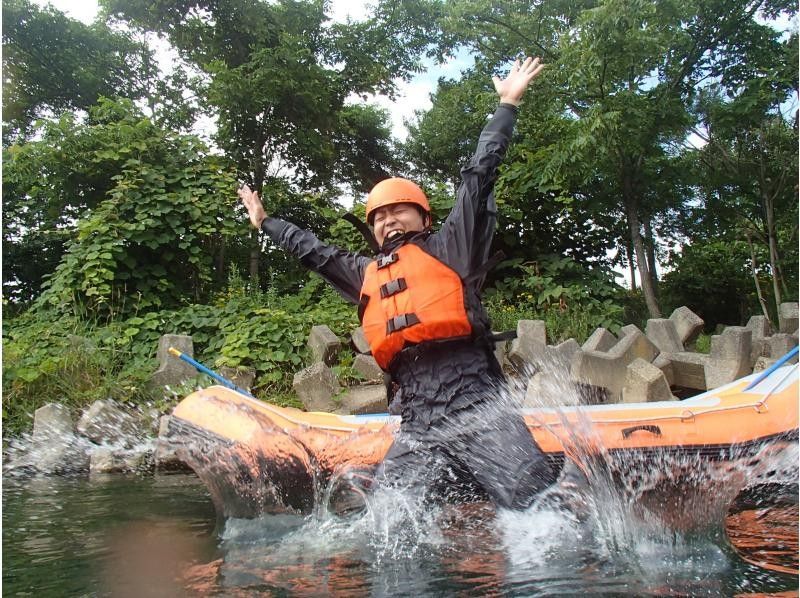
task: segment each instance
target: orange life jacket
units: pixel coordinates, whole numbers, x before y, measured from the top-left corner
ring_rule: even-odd
[[[359,313],[364,333],[376,361],[385,370],[396,354],[402,350],[407,343],[417,343],[471,335],[472,329],[466,310],[463,282],[455,271],[414,244],[407,243],[390,254],[370,263],[366,270],[361,292],[361,306]]]

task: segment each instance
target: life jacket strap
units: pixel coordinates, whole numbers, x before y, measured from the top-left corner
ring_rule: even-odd
[[[413,313],[407,313],[395,317],[387,321],[386,331],[387,329],[387,335],[411,326],[420,323],[419,318]]]
[[[512,340],[517,338],[517,331],[513,330],[496,333],[488,334],[489,339],[496,342],[501,341],[505,341]]]
[[[381,298],[384,299],[403,291],[407,289],[407,284],[404,277],[400,277],[381,285],[380,290]]]
[[[393,252],[387,255],[381,257],[377,259],[377,269],[379,270],[389,266],[389,265],[393,264],[399,260],[399,255]]]

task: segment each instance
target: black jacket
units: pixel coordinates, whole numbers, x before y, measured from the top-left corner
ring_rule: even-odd
[[[399,385],[399,392],[392,404],[399,406],[404,428],[426,429],[445,415],[485,400],[493,387],[502,384],[502,374],[493,353],[493,344],[488,340],[489,324],[487,313],[481,303],[477,279],[466,286],[467,306],[476,337],[474,341],[466,340],[424,343],[402,351],[389,366],[393,381]],[[413,242],[457,272],[463,279],[467,279],[487,261],[497,219],[497,209],[492,190],[497,176],[497,168],[506,153],[516,118],[516,106],[500,104],[480,135],[475,154],[461,172],[462,181],[458,189],[456,203],[438,232],[423,232],[385,244],[380,255],[391,252],[399,243]],[[262,230],[283,249],[297,257],[304,266],[318,273],[351,303],[358,303],[366,267],[373,259],[322,242],[312,233],[282,220],[268,217],[262,222]]]

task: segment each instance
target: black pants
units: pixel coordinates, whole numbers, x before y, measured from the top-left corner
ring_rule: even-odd
[[[377,482],[399,487],[423,486],[460,500],[484,496],[501,508],[523,509],[529,506],[537,494],[555,481],[555,475],[549,461],[536,444],[521,416],[515,412],[499,413],[484,407],[474,407],[451,415],[424,431],[413,429],[400,431],[377,473]]]

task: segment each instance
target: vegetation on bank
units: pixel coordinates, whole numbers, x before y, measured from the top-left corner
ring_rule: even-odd
[[[485,298],[496,329],[510,329],[522,318],[543,319],[552,343],[585,338],[598,326],[639,325],[684,304],[704,318],[710,333],[718,324],[744,324],[750,315],[764,314],[777,324],[777,304],[797,300],[798,278],[798,73],[798,31],[779,29],[796,14],[796,5],[779,0],[693,1],[597,0],[566,3],[493,3],[484,1],[378,0],[365,20],[343,24],[328,22],[324,3],[313,1],[175,3],[171,0],[102,0],[99,21],[88,26],[25,0],[3,2],[3,419],[5,434],[24,430],[36,406],[57,399],[78,408],[101,396],[141,404],[164,399],[147,389],[159,335],[170,332],[193,335],[196,356],[209,365],[256,368],[258,396],[290,401],[291,375],[305,363],[305,340],[311,325],[325,323],[343,337],[356,325],[355,312],[319,279],[251,230],[235,199],[236,181],[245,180],[265,197],[269,211],[353,252],[367,249],[336,200],[344,193],[356,198],[352,211],[363,218],[363,194],[386,175],[403,174],[423,184],[439,223],[452,206],[455,183],[496,100],[490,81],[519,51],[541,55],[549,66],[520,109],[516,133],[495,185],[499,224],[494,244],[508,259],[487,277]],[[456,56],[469,56],[471,63],[457,78],[438,81],[429,110],[415,114],[403,143],[393,139],[387,111],[352,99],[392,94],[428,62]],[[170,73],[160,71],[143,33],[161,35],[178,53]],[[191,133],[201,117],[217,123],[209,143]],[[613,269],[627,271],[630,290],[619,286]],[[346,355],[338,374],[352,379]]]

